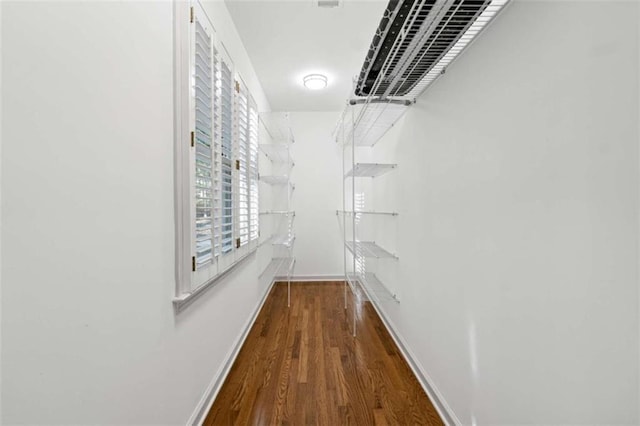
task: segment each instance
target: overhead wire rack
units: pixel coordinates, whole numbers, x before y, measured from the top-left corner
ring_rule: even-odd
[[[343,209],[336,212],[343,229],[345,276],[345,288],[344,303],[347,308],[347,285],[353,290],[358,283],[368,293],[383,292],[389,299],[399,302],[397,292],[381,282],[377,275],[366,271],[366,258],[383,259],[399,259],[396,255],[373,242],[358,239],[358,226],[363,215],[397,217],[397,214],[376,213],[363,207],[356,198],[356,178],[381,176],[396,169],[398,164],[362,163],[356,161],[356,147],[374,147],[403,116],[416,100],[477,37],[480,33],[505,6],[510,0],[399,0],[390,2],[377,31],[359,77],[354,80],[354,97],[348,100],[332,135],[343,146]],[[347,148],[350,152],[351,160],[349,171],[346,165]],[[348,253],[351,254],[352,276],[348,270]],[[356,314],[354,309],[353,334],[356,335]],[[350,191],[350,212],[347,206],[347,195]],[[352,227],[351,235],[347,236],[347,223]]]

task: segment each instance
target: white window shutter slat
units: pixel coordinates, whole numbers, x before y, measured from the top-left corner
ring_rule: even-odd
[[[232,72],[230,67],[222,57],[221,60],[221,76],[220,81],[221,91],[221,175],[221,194],[222,204],[221,227],[221,248],[223,254],[231,252],[234,246],[233,241],[233,235],[234,231],[233,227],[233,182],[232,161],[233,139],[233,83]]]
[[[214,94],[213,89],[213,39],[211,30],[200,14],[195,14],[193,24],[193,72],[192,85],[193,107],[193,130],[192,139],[194,151],[195,173],[194,185],[195,205],[195,269],[199,269],[213,262],[213,224],[214,202],[214,167],[213,142],[214,138],[213,111]]]
[[[237,161],[237,183],[236,187],[237,195],[236,218],[237,235],[240,247],[245,246],[249,241],[249,176],[248,171],[249,149],[249,120],[248,116],[249,108],[247,90],[244,84],[236,81],[235,106],[235,134],[236,138],[235,151],[235,157]]]
[[[258,110],[252,98],[249,105],[249,151],[248,162],[249,184],[249,197],[250,203],[249,212],[249,218],[250,240],[253,241],[259,239],[259,177],[258,173],[259,143],[258,133],[259,119]]]

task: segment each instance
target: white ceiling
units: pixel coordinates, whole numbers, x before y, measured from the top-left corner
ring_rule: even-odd
[[[337,111],[343,108],[346,100],[352,93],[352,80],[359,72],[377,27],[388,2],[384,0],[341,0],[341,6],[334,8],[320,8],[314,0],[275,1],[267,0],[226,0],[227,6],[271,105],[273,111]],[[324,91],[310,91],[302,86],[302,77],[310,73],[323,73],[329,77],[329,85]]]

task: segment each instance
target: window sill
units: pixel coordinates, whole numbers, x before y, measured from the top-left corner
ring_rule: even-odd
[[[230,273],[246,262],[251,257],[256,253],[257,247],[246,254],[237,260],[228,268],[219,274],[190,292],[181,294],[173,299],[174,310],[176,314],[180,314],[184,310],[207,291],[221,281]]]

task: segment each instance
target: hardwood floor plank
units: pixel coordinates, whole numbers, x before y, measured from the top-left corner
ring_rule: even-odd
[[[337,402],[339,406],[346,406],[348,401],[347,392],[347,386],[342,367],[341,355],[339,350],[336,346],[335,348],[331,348],[332,370],[335,379],[336,387],[336,392]]]
[[[287,285],[275,284],[205,421],[205,425],[403,425],[442,425],[442,421],[369,302],[363,302],[356,307],[358,336],[352,337],[353,308],[344,309],[343,282],[325,283],[291,283],[291,307],[287,308]],[[348,306],[354,305],[350,290]]]

